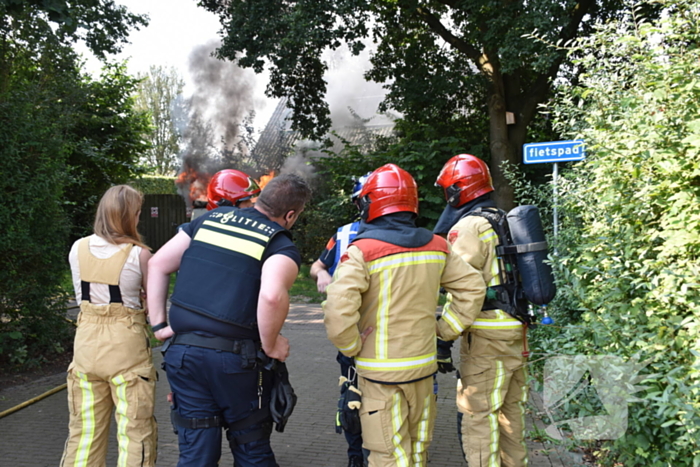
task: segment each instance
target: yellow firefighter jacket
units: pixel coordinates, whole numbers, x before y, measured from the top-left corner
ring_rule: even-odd
[[[475,268],[480,271],[487,286],[494,286],[502,284],[499,274],[500,268],[505,267],[496,255],[496,247],[498,243],[498,237],[491,225],[485,218],[477,216],[466,216],[454,225],[448,234],[448,239],[452,246],[454,252]],[[522,339],[522,323],[504,311],[496,309],[482,311],[470,327],[470,332],[488,339],[512,341]],[[449,310],[452,305],[448,302],[445,308]]]
[[[435,236],[428,244],[417,248],[408,248],[373,239],[363,239],[354,241],[343,256],[327,292],[328,296],[324,306],[324,319],[329,340],[345,355],[354,356],[358,373],[368,379],[380,382],[407,382],[427,377],[437,371],[436,343],[436,331],[445,339],[453,340],[479,316],[485,293],[485,285],[479,273],[451,251],[449,244],[441,237]],[[436,324],[435,315],[440,286],[452,294],[452,303],[448,320],[442,319]],[[370,327],[374,328],[363,344],[359,333]]]

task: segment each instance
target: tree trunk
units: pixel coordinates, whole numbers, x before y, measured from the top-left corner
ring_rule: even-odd
[[[490,133],[490,151],[491,157],[490,168],[494,186],[494,193],[493,198],[499,208],[506,210],[511,210],[514,206],[514,191],[510,184],[505,177],[502,168],[504,162],[516,163],[517,152],[509,139],[508,126],[506,122],[506,111],[504,95],[494,92],[490,98],[488,107],[489,111]]]

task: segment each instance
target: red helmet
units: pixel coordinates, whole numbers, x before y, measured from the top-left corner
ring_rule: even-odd
[[[218,172],[212,176],[207,188],[208,201],[207,210],[211,210],[224,205],[237,206],[239,202],[247,200],[259,194],[261,190],[257,183],[250,176],[240,171],[231,169],[227,169]]]
[[[445,197],[449,205],[454,207],[458,207],[478,197],[490,192],[494,191],[492,180],[489,169],[486,163],[480,159],[472,155],[466,154],[461,154],[453,157],[444,165],[437,179],[436,184],[444,189]]]
[[[378,217],[397,212],[410,212],[418,214],[418,195],[416,182],[409,173],[394,164],[387,164],[372,172],[364,184],[359,195],[359,200],[362,220],[370,222]]]

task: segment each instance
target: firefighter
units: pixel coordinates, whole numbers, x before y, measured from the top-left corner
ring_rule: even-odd
[[[118,466],[154,466],[156,461],[157,431],[154,410],[156,376],[146,326],[146,314],[141,302],[146,283],[148,261],[151,256],[149,249],[142,241],[137,229],[143,198],[139,192],[124,184],[107,189],[98,206],[94,226],[94,234],[76,241],[69,254],[76,299],[80,304],[73,359],[68,369],[69,433],[60,466],[105,466],[111,415],[114,408],[117,425]]]
[[[527,398],[525,343],[524,339],[526,328],[523,323],[501,309],[491,300],[487,300],[477,320],[465,331],[461,341],[457,404],[460,415],[461,442],[468,465],[493,466],[527,466],[527,454],[524,436],[524,417]],[[489,198],[494,189],[488,166],[476,156],[462,154],[453,157],[445,164],[437,179],[436,185],[442,187],[448,203],[433,232],[446,236],[454,251],[482,274],[485,283],[490,287],[501,286],[500,269],[504,266],[495,253],[500,240],[488,220],[480,216],[466,215],[478,208],[496,208],[495,203]]]
[[[369,466],[426,465],[436,412],[436,396],[433,390],[433,376],[437,372],[436,332],[445,339],[454,339],[477,317],[484,298],[485,286],[480,274],[453,253],[446,240],[414,225],[418,210],[417,186],[410,174],[394,164],[387,164],[372,172],[360,193],[361,223],[358,234],[341,258],[332,283],[327,287],[327,299],[324,305],[324,321],[329,339],[344,355],[355,358],[362,395],[360,414],[364,448],[369,450]],[[437,323],[435,315],[440,286],[453,295],[452,306]]]
[[[270,444],[273,414],[270,405],[273,374],[262,365],[268,359],[285,360],[289,353],[289,341],[279,333],[289,310],[289,291],[298,273],[301,258],[288,230],[294,225],[310,196],[310,190],[306,182],[296,175],[286,174],[272,179],[261,193],[253,207],[238,209],[235,202],[212,210],[188,224],[156,253],[150,262],[149,306],[155,337],[162,341],[169,338],[165,352],[164,365],[172,393],[172,421],[177,428],[180,453],[178,466],[217,466],[221,453],[221,434],[224,427],[236,467],[273,467],[277,465]],[[165,308],[169,275],[176,270],[178,274],[171,302],[168,325]]]
[[[252,199],[258,196],[261,190],[257,183],[248,175],[240,171],[232,169],[226,169],[220,171],[213,175],[207,187],[207,201],[206,210],[210,211],[218,207],[225,206],[233,206],[239,208],[245,208],[252,207],[254,202]]]
[[[206,203],[197,199],[192,204],[199,206],[203,203],[205,204],[200,208],[193,209],[191,217],[191,221],[211,210],[221,206],[233,206],[237,208],[243,208],[252,207],[254,203],[254,198],[258,196],[261,190],[257,183],[248,175],[243,172],[232,169],[224,169],[214,174],[211,178],[207,187],[207,199]],[[179,232],[185,224],[177,226]]]
[[[339,262],[340,258],[357,234],[361,222],[358,220],[338,228],[336,234],[330,239],[321,255],[312,265],[310,271],[311,278],[317,281],[317,288],[320,293],[324,293],[328,285],[332,280],[332,276]],[[361,433],[354,433],[344,430],[344,434],[348,445],[348,467],[361,467],[365,464],[362,448],[362,438]],[[336,359],[340,365],[341,375],[346,377],[352,385],[357,385],[357,372],[355,371],[353,359],[338,352]],[[350,200],[359,208],[359,194],[371,172],[358,178],[354,185]]]

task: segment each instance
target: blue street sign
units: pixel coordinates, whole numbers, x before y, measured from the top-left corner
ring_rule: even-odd
[[[523,145],[523,162],[526,164],[558,162],[575,161],[585,160],[585,151],[584,142],[580,140],[570,140],[568,141],[562,141],[535,143],[527,144]]]

